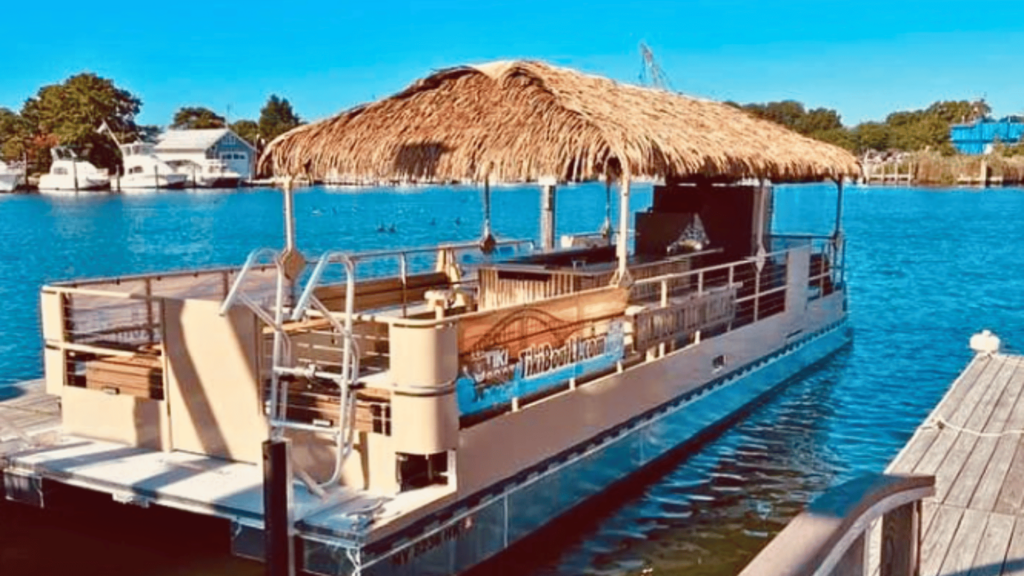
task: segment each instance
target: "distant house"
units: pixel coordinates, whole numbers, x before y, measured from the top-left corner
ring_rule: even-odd
[[[203,160],[223,160],[231,170],[241,175],[243,180],[251,180],[255,173],[256,151],[249,143],[228,129],[168,130],[161,135],[155,149],[156,154],[165,162],[176,161],[191,161],[201,165]]]
[[[1010,145],[1018,143],[1024,135],[1024,119],[1017,117],[1009,117],[999,120],[983,119],[972,123],[952,125],[950,129],[951,142],[958,151],[963,154],[985,154],[991,152],[996,142]]]

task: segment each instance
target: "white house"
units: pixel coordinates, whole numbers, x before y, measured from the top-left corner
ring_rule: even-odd
[[[230,170],[239,174],[243,180],[250,180],[254,177],[257,152],[249,143],[227,128],[216,129],[168,130],[161,135],[154,151],[160,159],[166,162],[179,161],[190,161],[202,165],[204,160],[223,160]]]

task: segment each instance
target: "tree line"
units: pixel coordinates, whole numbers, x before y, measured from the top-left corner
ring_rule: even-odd
[[[142,107],[141,98],[117,86],[113,81],[91,73],[82,73],[71,77],[59,84],[44,86],[27,99],[19,112],[0,107],[0,159],[13,160],[28,159],[30,172],[46,172],[50,163],[50,150],[56,146],[66,146],[97,166],[114,170],[120,163],[120,153],[110,136],[101,132],[100,127],[104,125],[123,142],[144,141],[153,142],[160,131],[160,127],[140,124],[135,121]],[[261,110],[258,120],[242,119],[229,124],[225,118],[205,107],[189,106],[180,108],[171,119],[170,129],[229,128],[259,150],[275,137],[304,123],[287,100],[272,94]]]
[[[27,99],[19,112],[0,107],[0,158],[11,160],[27,158],[33,171],[47,171],[50,161],[50,149],[57,145],[69,147],[99,167],[117,169],[121,155],[110,137],[97,131],[104,123],[123,141],[153,141],[159,132],[158,126],[139,125],[135,120],[142,107],[141,99],[108,79],[89,73],[81,73],[58,84],[41,87],[35,95]],[[741,104],[727,103],[759,117],[778,123],[804,135],[837,145],[857,153],[891,150],[913,151],[932,150],[948,155],[956,154],[950,140],[951,124],[987,118],[991,111],[985,100],[938,101],[923,109],[890,113],[883,122],[872,121],[849,127],[844,126],[837,111],[823,107],[808,109],[800,102],[788,100],[778,102]],[[208,108],[200,106],[183,106],[174,114],[169,126],[174,129],[229,128],[259,150],[275,137],[304,123],[287,100],[272,94],[261,110],[258,120],[242,119],[232,122]],[[1005,154],[1024,153],[1024,144],[1003,149]]]
[[[849,128],[842,124],[840,115],[834,110],[825,108],[806,109],[802,103],[791,100],[777,102],[744,104],[728,103],[758,117],[778,123],[807,136],[837,145],[859,154],[874,151],[898,150],[903,151],[935,150],[945,155],[952,155],[956,152],[950,140],[950,126],[957,123],[966,123],[988,118],[992,110],[984,100],[937,101],[926,108],[917,110],[893,112],[882,122],[873,121],[865,122]]]

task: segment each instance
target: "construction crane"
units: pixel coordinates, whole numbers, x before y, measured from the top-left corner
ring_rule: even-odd
[[[673,92],[675,91],[670,81],[655,59],[653,52],[642,40],[639,45],[639,48],[642,59],[642,65],[639,78],[642,85]]]

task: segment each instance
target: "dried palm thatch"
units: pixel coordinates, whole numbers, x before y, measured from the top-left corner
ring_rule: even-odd
[[[583,181],[626,173],[632,178],[692,179],[697,178],[765,178],[781,182],[825,179],[860,174],[856,159],[845,150],[800,135],[728,105],[630,85],[534,61],[511,61],[446,69],[424,78],[392,97],[346,111],[334,117],[290,131],[272,142],[261,159],[261,170],[280,176],[304,176],[319,180],[331,177],[356,182],[490,181],[495,182],[523,182],[548,177],[569,181]]]

